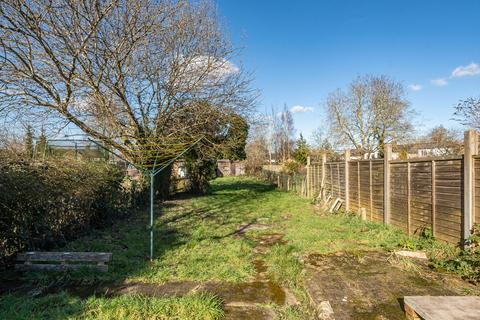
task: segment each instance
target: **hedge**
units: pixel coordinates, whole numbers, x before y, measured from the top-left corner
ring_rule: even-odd
[[[69,158],[61,158],[51,159],[41,163],[32,163],[10,155],[0,154],[0,270],[8,266],[17,252],[27,250],[46,250],[57,247],[85,232],[92,228],[99,227],[115,219],[126,215],[138,202],[139,190],[132,184],[126,184],[124,171],[113,165],[103,162],[82,161]]]

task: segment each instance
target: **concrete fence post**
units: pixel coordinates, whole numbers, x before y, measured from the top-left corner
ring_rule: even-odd
[[[349,197],[349,166],[350,154],[350,150],[346,150],[345,153],[344,159],[345,171],[345,210],[347,213],[350,209],[349,204],[350,195]]]
[[[468,239],[470,237],[473,226],[473,222],[475,201],[475,187],[474,156],[478,154],[478,145],[477,132],[472,129],[464,132],[464,210],[462,219],[463,227],[462,237],[464,246],[470,246]]]
[[[384,224],[388,224],[389,223],[390,215],[390,162],[392,158],[392,145],[390,144],[385,144],[384,153],[384,204],[383,202],[384,208]]]

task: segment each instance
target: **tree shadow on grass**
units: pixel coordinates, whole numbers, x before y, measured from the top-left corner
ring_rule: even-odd
[[[167,253],[184,245],[191,240],[193,232],[200,223],[206,224],[212,227],[205,234],[195,239],[198,243],[205,240],[219,241],[238,234],[239,223],[255,223],[256,219],[249,216],[250,204],[262,197],[263,193],[274,190],[274,187],[260,182],[230,180],[215,182],[209,195],[200,197],[186,194],[182,194],[162,204],[155,221],[154,230],[154,263],[149,261],[149,216],[148,209],[139,210],[130,216],[102,230],[95,230],[89,235],[73,241],[56,250],[64,251],[113,252],[113,257],[107,273],[98,273],[87,270],[65,273],[35,272],[0,274],[0,282],[7,283],[2,279],[10,279],[12,286],[0,285],[0,293],[15,292],[26,295],[36,294],[40,297],[66,291],[71,295],[83,299],[96,295],[106,286],[118,284],[130,279],[147,278],[159,268],[158,264]]]
[[[219,183],[212,186],[212,193],[220,191],[233,191],[246,190],[253,191],[257,193],[261,193],[268,192],[275,190],[275,186],[270,184],[265,183],[260,181],[244,180],[237,180],[239,181],[223,182]]]

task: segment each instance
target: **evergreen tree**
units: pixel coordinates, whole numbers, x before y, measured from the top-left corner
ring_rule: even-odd
[[[44,130],[42,127],[41,133],[37,142],[36,147],[36,152],[38,156],[42,159],[45,159],[46,154],[47,150],[47,138]]]
[[[25,149],[28,159],[32,159],[33,157],[34,152],[33,139],[33,131],[31,125],[27,126],[26,132],[24,140]]]
[[[307,162],[307,158],[310,154],[310,150],[308,145],[302,134],[300,134],[300,136],[296,143],[296,148],[294,152],[294,159],[298,162],[305,165]]]

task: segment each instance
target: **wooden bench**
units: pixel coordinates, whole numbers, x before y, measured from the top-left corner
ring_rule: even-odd
[[[75,269],[88,268],[103,272],[108,272],[108,266],[106,263],[112,259],[112,253],[94,252],[26,252],[17,254],[17,264],[15,265],[15,269],[20,270],[42,270],[63,271]]]
[[[404,299],[404,307],[407,320],[416,320],[420,319],[427,320],[476,320],[480,319],[480,296],[406,296]]]

